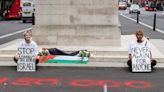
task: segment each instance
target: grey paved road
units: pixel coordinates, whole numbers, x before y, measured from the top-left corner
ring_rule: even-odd
[[[40,67],[37,69],[39,70],[34,73],[24,73],[16,72],[16,67],[0,67],[0,92],[105,92],[104,87],[103,85],[106,84],[107,86],[107,92],[163,92],[164,78],[164,69],[156,69],[151,73],[133,73],[129,72],[126,68],[85,68],[87,69],[81,68],[71,68],[51,67]]]
[[[153,26],[154,16],[155,12],[157,14],[156,19],[156,28],[157,28],[164,31],[164,12],[162,11],[155,11],[157,12],[153,11],[146,11],[143,9],[141,9],[141,14],[139,16],[139,21],[142,22],[151,26]],[[136,20],[137,19],[137,15],[135,14],[129,14],[128,9],[125,11],[120,11],[120,13],[124,14],[124,15],[134,19]]]
[[[146,14],[141,14],[139,17],[141,22],[145,23],[149,25],[153,26],[154,16],[155,12],[151,13],[153,12],[151,12]],[[156,27],[159,29],[164,30],[164,14],[159,13],[155,13],[157,14],[156,19],[157,19],[156,22]],[[131,16],[133,19],[137,17],[135,15],[131,15]]]
[[[32,24],[30,23],[23,24],[21,21],[22,20],[0,20],[0,36],[4,36],[5,35],[10,33],[11,34],[20,30],[28,28],[32,26]],[[22,38],[22,33],[17,33],[19,34],[10,35],[12,36],[7,36],[2,38],[0,37],[0,44],[2,44],[16,39],[21,38]]]
[[[145,35],[150,38],[153,39],[164,39],[164,34],[160,33],[161,32],[154,31],[151,29],[140,24],[138,24],[135,22],[125,18],[120,15],[119,18],[121,25],[120,30],[121,28],[121,33],[122,35],[135,34],[136,31],[140,29],[144,30]]]
[[[19,20],[7,20],[5,21],[0,21],[0,36],[10,33],[12,33],[23,29],[31,27],[31,23],[28,23],[24,24]]]

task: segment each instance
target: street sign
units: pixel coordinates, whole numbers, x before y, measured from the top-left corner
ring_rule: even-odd
[[[35,55],[35,50],[34,52],[35,48],[31,46],[23,46],[19,48],[18,47],[19,60],[18,58],[17,67],[17,71],[20,72],[35,72],[36,68],[35,61],[33,58]]]
[[[151,58],[149,57],[151,57],[150,53],[150,49],[148,47],[144,46],[145,47],[139,47],[133,48],[132,53],[132,72],[151,72]]]

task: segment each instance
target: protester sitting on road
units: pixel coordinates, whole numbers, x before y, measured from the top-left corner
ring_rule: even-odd
[[[32,35],[31,31],[27,31],[23,33],[24,39],[25,40],[21,41],[18,47],[18,49],[22,47],[23,46],[30,46],[34,48],[34,54],[35,54],[33,58],[33,59],[36,63],[37,65],[39,63],[38,54],[38,47],[36,43],[36,41],[35,43],[32,39]],[[17,49],[16,55],[14,56],[14,60],[17,64],[17,62],[20,56],[19,53],[19,52]]]
[[[150,51],[151,51],[150,44],[149,45],[148,40],[144,39],[143,38],[144,34],[142,30],[140,30],[136,32],[136,36],[137,40],[131,43],[128,50],[129,58],[128,62],[127,63],[127,64],[129,67],[131,71],[132,67],[132,52],[133,48],[140,47],[148,46],[146,47],[150,48]],[[152,59],[152,55],[151,52],[150,52],[151,65],[152,69],[154,65],[155,66],[157,62],[155,61],[157,60]]]

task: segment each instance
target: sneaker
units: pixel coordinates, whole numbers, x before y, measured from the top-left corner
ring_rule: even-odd
[[[85,57],[85,54],[83,50],[79,51],[79,57]]]
[[[85,57],[90,57],[90,52],[88,51],[84,51],[85,55]]]
[[[79,52],[79,56],[82,57],[90,57],[90,52],[86,50],[82,50],[80,51]]]

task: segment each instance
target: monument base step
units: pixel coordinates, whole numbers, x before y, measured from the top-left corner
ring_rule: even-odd
[[[89,62],[112,62],[110,63],[115,62],[126,62],[128,60],[128,56],[123,56],[119,55],[121,56],[109,55],[91,55],[90,59],[89,57]],[[5,54],[7,55],[3,54],[5,55],[0,55],[0,62],[14,62],[13,60],[13,56],[15,55],[9,55]],[[164,58],[162,57],[157,57],[153,59],[156,59],[158,63],[164,63]]]
[[[43,67],[52,67],[57,68],[55,67],[70,68],[86,68],[84,69],[89,68],[102,68],[117,67],[121,67],[129,69],[126,67],[128,67],[126,63],[127,62],[89,62],[86,64],[65,64],[51,63],[40,63],[36,66]],[[14,62],[7,61],[5,62],[1,62],[0,60],[0,66],[14,66],[18,65]],[[159,63],[155,66],[155,68],[159,67],[157,68],[163,68],[164,67],[164,63]]]

